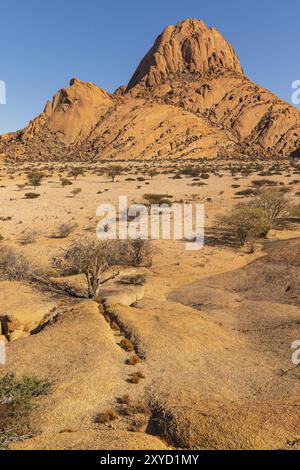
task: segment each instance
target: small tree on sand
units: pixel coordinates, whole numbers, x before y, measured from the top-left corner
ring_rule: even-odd
[[[83,168],[75,167],[77,168],[72,168],[69,173],[70,178],[71,177],[74,177],[75,180],[77,180],[78,176],[84,175],[84,170]]]
[[[254,207],[246,204],[240,204],[232,209],[229,213],[224,216],[221,216],[218,220],[219,225],[229,232],[239,242],[240,246],[244,246],[247,241],[252,241],[260,237],[265,237],[271,228],[271,225],[264,212],[261,208]]]
[[[29,185],[33,186],[34,189],[41,185],[42,179],[43,181],[44,175],[40,172],[36,172],[36,171],[28,174],[27,178],[28,182]]]
[[[256,207],[264,212],[265,216],[271,225],[273,227],[277,226],[279,222],[290,214],[291,208],[286,192],[275,189],[266,189],[259,192],[253,204]]]
[[[72,194],[74,198],[82,192],[82,189],[80,188],[75,188],[75,189],[71,191],[71,195]]]
[[[88,295],[89,298],[96,298],[100,286],[112,279],[118,276],[119,272],[113,274],[109,277],[105,278],[104,273],[112,266],[113,252],[113,246],[111,242],[99,240],[93,237],[87,237],[78,240],[63,252],[62,255],[54,259],[54,266],[61,269],[73,271],[84,274],[87,283]]]
[[[122,173],[122,166],[118,165],[114,165],[110,167],[109,166],[107,173],[110,178],[111,176],[112,181],[114,182],[116,177]]]
[[[154,177],[158,175],[158,172],[154,169],[150,169],[148,172],[149,175],[152,180],[153,178]]]

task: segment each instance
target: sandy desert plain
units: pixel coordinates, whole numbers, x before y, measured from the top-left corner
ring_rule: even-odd
[[[237,162],[218,159],[189,163],[198,169],[199,176],[183,174],[189,162],[122,162],[114,181],[109,177],[109,163],[3,163],[0,173],[1,223],[1,263],[9,247],[16,263],[26,260],[26,271],[34,272],[36,277],[2,275],[0,285],[0,313],[2,324],[2,339],[6,342],[7,364],[1,367],[2,389],[7,392],[0,406],[1,448],[14,449],[300,449],[299,383],[300,369],[292,363],[292,342],[300,338],[299,226],[300,164],[295,160]],[[79,273],[63,273],[53,266],[53,258],[82,237],[94,237],[98,220],[95,209],[102,203],[117,204],[119,195],[126,195],[130,203],[145,203],[149,194],[172,202],[205,203],[205,247],[198,251],[185,250],[186,240],[150,241],[153,254],[152,264],[119,267],[117,276],[101,286],[95,299],[75,298],[73,292],[85,292],[85,277]],[[257,191],[281,191],[294,209],[294,214],[270,230],[268,234],[242,246],[229,236],[217,218],[230,212],[235,205],[255,200]],[[35,190],[28,181],[28,175],[34,171],[44,174],[41,183]],[[75,167],[83,171],[75,177],[71,173]],[[39,194],[37,198],[27,199],[26,193]],[[65,284],[74,287],[72,293],[64,289]]]

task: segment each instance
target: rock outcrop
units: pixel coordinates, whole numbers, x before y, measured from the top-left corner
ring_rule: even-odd
[[[52,103],[48,102],[43,112],[23,130],[0,137],[0,157],[12,160],[100,160],[118,160],[219,157],[288,157],[300,154],[300,111],[283,101],[267,90],[250,81],[245,75],[234,49],[215,28],[208,28],[203,21],[188,19],[175,26],[168,26],[155,42],[136,70],[127,87],[119,87],[113,95],[92,84],[72,79],[69,87],[61,90],[54,96]]]
[[[61,141],[67,144],[71,144],[80,141],[88,136],[97,121],[107,110],[113,104],[113,99],[111,95],[92,83],[83,82],[73,77],[70,82],[70,86],[62,89],[54,96],[52,103],[48,101],[43,112],[37,118],[30,122],[28,126],[21,134],[21,140],[29,140],[39,132],[45,124],[52,132],[56,133]]]
[[[139,65],[128,85],[127,91],[141,82],[145,83],[147,86],[152,87],[159,85],[163,82],[176,74],[186,72],[191,74],[204,73],[221,73],[229,70],[243,73],[239,60],[233,48],[215,28],[207,28],[204,21],[190,19],[181,22],[175,26],[168,26],[160,36],[156,40],[154,45]]]

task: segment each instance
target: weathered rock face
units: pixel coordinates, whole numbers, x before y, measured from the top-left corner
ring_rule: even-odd
[[[16,317],[12,315],[4,315],[0,316],[0,337],[4,338],[8,341],[12,341],[24,335],[24,328]]]
[[[277,97],[269,91],[255,84],[243,75],[229,71],[218,76],[206,75],[191,77],[186,74],[152,88],[139,84],[129,92],[139,97],[146,96],[158,102],[178,107],[206,120],[206,122],[213,123],[220,129],[226,130],[231,136],[232,140],[238,142],[241,154],[256,155],[276,155],[289,156],[300,147],[300,112],[295,108]]]
[[[52,103],[48,101],[43,112],[37,118],[30,122],[29,126],[25,129],[21,135],[22,140],[28,140],[38,133],[45,123],[49,129],[57,134],[58,138],[68,145],[86,138],[97,121],[107,110],[112,105],[113,101],[112,96],[92,83],[84,82],[74,78],[70,81],[70,86],[62,89],[54,96]]]
[[[164,31],[157,39],[153,47],[144,58],[139,65],[128,85],[127,91],[142,82],[151,87],[159,85],[165,80],[178,73],[188,72],[192,74],[201,73],[218,73],[230,70],[243,73],[239,60],[233,48],[215,28],[207,28],[203,21],[191,19],[183,21],[175,26],[168,26]]]
[[[245,75],[233,48],[215,28],[207,28],[202,20],[185,20],[174,26],[168,26],[155,42],[152,48],[141,62],[126,88],[122,86],[112,95],[93,84],[72,79],[69,87],[61,90],[54,96],[52,103],[48,102],[43,112],[22,131],[0,137],[0,158],[45,160],[84,159],[96,159],[115,160],[196,158],[223,156],[228,157],[243,156],[248,157],[287,156],[300,154],[300,112],[268,91],[250,81]]]
[[[232,134],[232,140],[238,139],[241,153],[276,154],[288,156],[300,147],[300,114],[297,109],[281,100],[269,91],[250,81],[244,74],[238,58],[233,48],[215,28],[207,28],[203,21],[193,20],[186,20],[175,26],[169,26],[156,41],[153,47],[141,62],[129,83],[127,91],[134,96],[150,97],[157,102],[174,105],[217,124],[221,128]]]

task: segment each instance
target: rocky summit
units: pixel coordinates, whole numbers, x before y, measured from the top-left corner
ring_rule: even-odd
[[[112,95],[94,84],[72,79],[69,87],[61,89],[54,97],[52,103],[48,102],[43,112],[23,130],[0,137],[0,157],[11,161],[28,160],[44,161],[51,160],[104,160],[108,161],[127,160],[193,159],[204,158],[249,158],[290,157],[300,153],[300,111],[248,79],[233,48],[215,28],[208,28],[202,20],[189,19],[166,28],[140,63],[127,86],[122,86]]]
[[[164,31],[157,39],[153,47],[141,62],[129,83],[128,89],[132,88],[143,81],[147,86],[154,86],[158,85],[179,73],[200,74],[218,72],[224,72],[230,70],[243,73],[239,60],[233,48],[215,28],[207,28],[203,21],[193,20],[187,20],[180,23],[176,26],[168,26]]]

